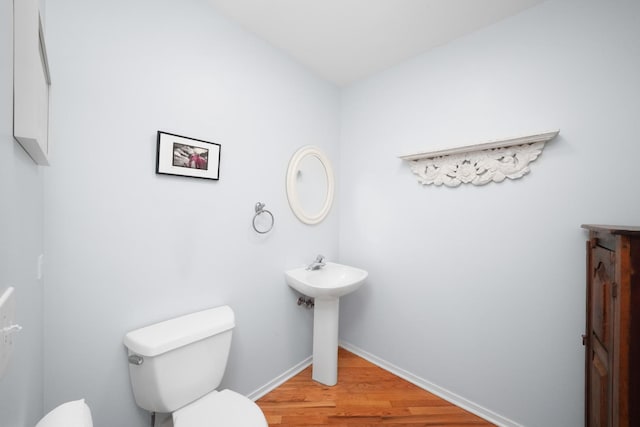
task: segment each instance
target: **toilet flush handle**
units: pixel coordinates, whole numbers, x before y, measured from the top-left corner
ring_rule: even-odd
[[[143,364],[144,360],[142,356],[137,355],[133,354],[128,357],[128,362],[131,364],[135,365],[139,365]]]

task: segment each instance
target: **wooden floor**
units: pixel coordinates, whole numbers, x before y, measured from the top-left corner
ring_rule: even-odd
[[[336,427],[376,426],[381,424],[389,426],[442,426],[453,427],[494,425],[441,399],[349,352],[340,347],[339,358],[338,385],[331,387],[326,386],[311,380],[311,366],[260,399],[256,402],[264,412],[270,426],[321,426],[330,425]]]

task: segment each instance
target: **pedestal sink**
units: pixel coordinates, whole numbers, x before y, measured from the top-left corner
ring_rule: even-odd
[[[324,266],[316,270],[308,270],[304,267],[285,271],[286,284],[301,293],[315,299],[313,335],[313,356],[312,379],[328,386],[334,386],[337,382],[337,361],[339,314],[339,297],[355,291],[362,285],[369,274],[364,270],[336,263],[327,262]]]

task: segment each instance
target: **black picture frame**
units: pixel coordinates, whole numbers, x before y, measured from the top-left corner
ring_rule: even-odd
[[[156,173],[161,174],[206,179],[215,180],[219,180],[221,145],[216,143],[193,138],[161,131],[157,131],[157,146]]]

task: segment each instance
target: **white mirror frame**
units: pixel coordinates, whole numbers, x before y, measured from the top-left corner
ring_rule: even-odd
[[[331,162],[319,148],[314,146],[309,145],[302,147],[294,153],[289,163],[287,172],[286,185],[287,197],[291,208],[296,217],[305,224],[316,224],[322,221],[328,214],[332,206],[334,195],[334,188],[335,184]],[[327,194],[321,209],[317,212],[307,212],[303,210],[298,194],[297,187],[297,174],[302,160],[308,156],[314,156],[321,162],[324,167],[326,173],[327,189]]]

